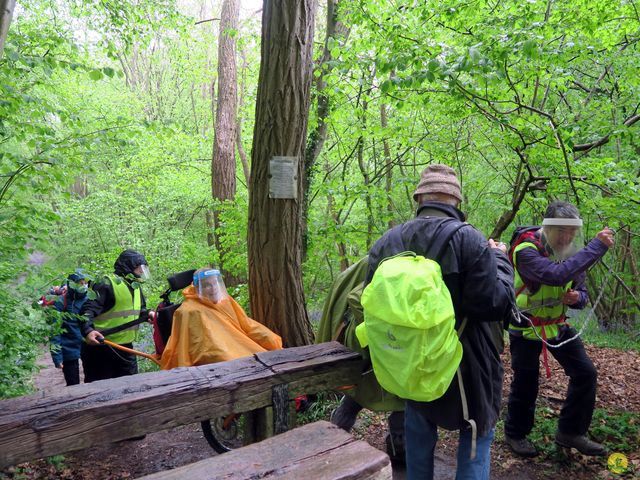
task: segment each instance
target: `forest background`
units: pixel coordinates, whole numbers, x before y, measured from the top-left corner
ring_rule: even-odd
[[[616,229],[616,247],[587,277],[593,297],[600,296],[590,338],[639,348],[638,206],[640,202],[640,111],[640,13],[634,0],[423,1],[321,0],[316,15],[312,84],[304,166],[302,272],[305,306],[312,322],[317,319],[333,278],[361,256],[387,228],[413,217],[412,192],[423,168],[430,163],[447,163],[457,170],[464,190],[463,208],[470,222],[488,236],[508,241],[516,225],[538,224],[548,201],[555,198],[576,202],[584,218],[586,240],[606,225]],[[149,306],[156,304],[169,274],[209,264],[223,268],[231,294],[250,312],[248,228],[250,175],[261,49],[261,2],[173,0],[30,0],[17,3],[6,39],[0,38],[0,398],[26,393],[40,347],[53,331],[33,302],[79,266],[96,278],[110,271],[117,255],[127,247],[146,254],[154,278],[144,286]],[[225,175],[213,144],[231,131],[232,175]],[[219,130],[221,101],[236,88],[236,119]],[[233,55],[220,56],[223,39],[233,44]],[[225,72],[237,70],[231,85]]]

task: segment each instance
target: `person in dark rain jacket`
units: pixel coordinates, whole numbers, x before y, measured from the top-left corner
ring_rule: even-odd
[[[85,339],[81,352],[86,383],[106,379],[135,374],[138,372],[136,356],[119,350],[115,351],[111,346],[100,344],[104,338],[120,345],[130,348],[137,335],[138,323],[123,330],[112,332],[127,324],[149,319],[145,301],[141,287],[142,282],[149,278],[149,269],[144,255],[133,250],[125,250],[119,256],[114,265],[114,273],[106,276],[92,288],[96,295],[96,299],[88,300],[84,305],[81,312],[85,319],[81,326],[82,334]]]
[[[442,397],[430,402],[405,401],[405,442],[408,479],[433,479],[434,457],[438,427],[460,431],[458,454],[457,478],[489,479],[490,449],[498,416],[501,399],[503,372],[500,355],[503,349],[503,330],[512,312],[514,301],[513,270],[506,254],[506,246],[487,239],[471,225],[463,224],[453,235],[439,262],[444,282],[450,293],[455,312],[456,330],[467,319],[466,326],[460,338],[464,352],[460,366],[470,417],[478,428],[475,433],[463,416],[462,399],[458,381],[454,379]],[[400,230],[400,237],[389,230],[370,250],[367,282],[371,281],[380,261],[404,251],[412,251],[419,255],[427,255],[431,245],[450,222],[463,223],[466,217],[458,208],[462,199],[460,185],[453,169],[444,165],[431,165],[424,170],[414,194],[418,206],[416,218],[394,228]],[[472,454],[477,444],[477,455]]]

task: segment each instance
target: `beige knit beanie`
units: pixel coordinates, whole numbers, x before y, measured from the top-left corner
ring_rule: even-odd
[[[462,202],[461,187],[455,172],[452,168],[442,164],[434,164],[429,166],[421,173],[421,178],[413,195],[414,200],[417,201],[418,195],[426,193],[440,193],[449,195]]]

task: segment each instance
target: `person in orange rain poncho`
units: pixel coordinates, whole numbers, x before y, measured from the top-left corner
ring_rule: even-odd
[[[251,355],[255,353],[282,348],[282,339],[268,328],[247,316],[245,312],[232,297],[228,295],[219,271],[207,268],[195,271],[193,284],[182,291],[185,300],[174,314],[170,338],[160,360],[163,369],[187,366],[195,366],[230,360]]]

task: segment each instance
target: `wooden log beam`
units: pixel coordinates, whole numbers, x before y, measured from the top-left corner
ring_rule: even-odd
[[[361,371],[361,359],[359,355],[335,342],[262,353],[228,362],[142,374],[69,387],[54,391],[45,391],[29,396],[0,401],[0,468],[25,461],[91,447],[221,416],[234,412],[245,412],[270,405],[272,401],[272,388],[277,385],[287,384],[290,399],[305,393],[313,393],[356,383]]]
[[[339,428],[325,421],[319,421],[295,429],[246,447],[175,469],[146,476],[139,480],[224,479],[228,480],[263,479],[301,479],[316,478],[325,480],[350,479],[392,479],[390,460],[386,454],[363,441],[357,441],[350,435]]]

